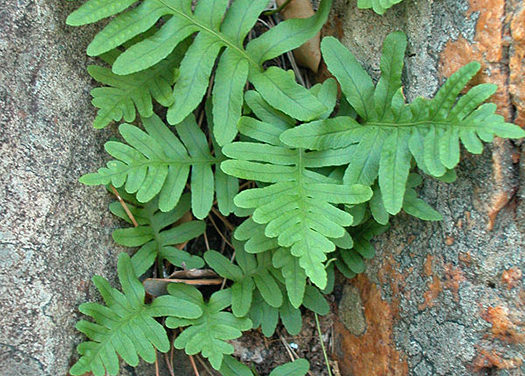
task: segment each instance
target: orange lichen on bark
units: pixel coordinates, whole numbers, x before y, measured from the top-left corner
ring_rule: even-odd
[[[522,276],[522,271],[518,267],[514,267],[507,270],[503,271],[501,279],[502,283],[506,286],[508,290],[510,290],[515,287],[521,282]]]
[[[378,288],[374,283],[370,282],[365,275],[359,274],[351,283],[359,290],[364,309],[364,313],[366,321],[366,331],[358,336],[352,335],[340,321],[336,320],[334,327],[336,335],[336,357],[339,364],[342,376],[358,375],[377,376],[389,375],[394,376],[403,376],[409,374],[406,356],[397,350],[393,338],[393,328],[398,309],[395,304],[384,301]]]
[[[515,13],[510,24],[510,32],[512,40],[509,62],[510,77],[509,82],[509,88],[513,103],[516,108],[516,112],[515,123],[523,127],[525,124],[525,84],[523,79],[525,76],[525,66],[524,62],[525,58],[525,8],[522,8],[521,11]]]
[[[512,343],[525,343],[525,334],[522,329],[521,325],[514,323],[509,316],[508,308],[500,306],[490,307],[480,315],[483,319],[492,324],[491,332],[494,337],[502,341]]]
[[[445,288],[451,291],[453,295],[456,302],[460,301],[459,300],[459,290],[460,284],[466,280],[463,271],[459,267],[455,267],[451,264],[445,264],[445,280],[444,284]]]
[[[482,62],[482,70],[476,79],[474,83],[488,82],[498,84],[498,91],[490,100],[498,105],[499,111],[508,121],[512,120],[512,113],[510,95],[508,82],[509,74],[504,52],[505,45],[503,37],[505,14],[505,0],[470,0],[470,7],[467,17],[477,11],[479,16],[476,26],[476,31],[473,44],[461,36],[455,41],[448,42],[441,54],[440,70],[443,76],[448,77],[462,66],[474,60]]]
[[[423,273],[428,277],[432,277],[432,281],[428,285],[428,290],[423,294],[424,302],[418,305],[419,310],[423,310],[430,307],[434,306],[435,301],[443,289],[441,282],[438,276],[434,275],[432,270],[433,256],[428,255],[425,261],[423,268]]]
[[[479,353],[473,362],[474,371],[478,372],[484,369],[496,368],[499,369],[514,369],[520,367],[523,362],[520,358],[516,357],[511,359],[506,359],[504,358],[494,350],[489,351],[485,349],[481,349]]]

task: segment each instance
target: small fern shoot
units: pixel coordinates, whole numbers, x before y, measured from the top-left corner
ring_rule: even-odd
[[[237,318],[232,314],[224,310],[231,305],[231,289],[216,291],[210,298],[208,302],[205,302],[201,293],[197,288],[183,284],[171,284],[167,287],[170,295],[182,300],[187,304],[197,305],[204,313],[196,319],[175,317],[168,317],[165,324],[170,328],[185,328],[174,342],[174,347],[178,349],[185,349],[186,354],[193,355],[200,353],[209,360],[213,368],[219,370],[223,362],[224,356],[232,354],[234,350],[233,345],[225,341],[239,338],[243,332],[252,328],[252,322],[247,318]]]
[[[134,269],[139,277],[154,265],[155,260],[161,261],[166,260],[175,266],[187,268],[200,268],[204,266],[203,258],[188,253],[175,247],[178,244],[186,242],[203,234],[206,228],[204,221],[189,221],[176,225],[178,221],[190,210],[190,194],[184,194],[175,208],[165,213],[158,210],[158,200],[155,199],[142,206],[137,202],[126,204],[140,226],[136,227],[121,228],[113,231],[113,238],[116,243],[129,247],[141,247],[131,258]],[[110,205],[110,211],[115,215],[131,223],[120,202],[116,201]],[[132,197],[127,201],[134,201]],[[122,197],[128,196],[120,193]]]
[[[378,178],[383,203],[387,212],[393,215],[399,213],[405,202],[405,191],[413,157],[421,170],[427,174],[438,178],[446,176],[460,162],[459,140],[472,153],[479,154],[483,149],[481,141],[490,142],[494,136],[509,138],[520,138],[525,136],[525,131],[516,125],[505,122],[502,116],[495,114],[496,104],[483,104],[498,88],[491,84],[480,84],[458,99],[459,95],[467,83],[480,69],[480,63],[470,63],[453,74],[440,89],[432,100],[420,98],[406,105],[401,86],[401,76],[407,36],[401,32],[394,32],[387,37],[384,43],[381,65],[382,76],[376,86],[348,49],[335,38],[325,38],[322,43],[322,52],[328,68],[339,81],[346,99],[359,115],[360,122],[351,117],[340,117],[308,123],[284,132],[280,140],[291,147],[306,148],[317,150],[337,150],[353,146],[351,160],[343,178],[346,184],[357,184],[371,185]]]
[[[197,304],[183,300],[174,296],[165,296],[157,298],[150,304],[144,304],[145,293],[142,283],[138,280],[130,258],[126,253],[120,253],[117,270],[123,293],[111,287],[104,278],[97,276],[93,277],[93,282],[102,295],[106,305],[95,303],[85,303],[80,305],[79,310],[83,313],[93,318],[94,322],[82,320],[77,323],[77,329],[86,335],[90,340],[80,344],[77,349],[81,356],[70,371],[71,375],[82,375],[88,372],[92,372],[94,376],[117,375],[119,370],[119,360],[117,353],[128,364],[132,366],[138,366],[139,357],[150,363],[154,363],[156,356],[155,349],[161,352],[167,352],[170,348],[170,343],[165,329],[153,318],[167,316],[173,316],[183,319],[196,319],[204,314],[202,308]]]

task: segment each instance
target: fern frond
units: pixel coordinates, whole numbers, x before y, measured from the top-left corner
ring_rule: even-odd
[[[142,283],[138,280],[130,258],[127,254],[122,253],[119,257],[117,270],[123,293],[111,287],[104,278],[97,276],[93,277],[93,282],[102,295],[106,305],[95,303],[85,303],[80,305],[79,310],[86,315],[92,317],[94,322],[82,320],[77,323],[77,329],[86,335],[90,340],[82,343],[76,348],[82,357],[73,365],[70,371],[71,375],[82,375],[88,372],[92,372],[94,376],[117,375],[119,370],[119,360],[117,353],[129,365],[134,366],[138,365],[139,357],[150,363],[154,362],[156,356],[155,349],[161,352],[167,352],[170,348],[169,340],[164,328],[153,318],[164,316],[173,316],[185,319],[196,319],[203,314],[202,308],[197,304],[185,301],[174,296],[165,296],[157,298],[150,304],[144,304],[145,293]]]
[[[179,137],[172,133],[156,114],[151,117],[142,119],[146,132],[131,124],[123,124],[118,128],[127,145],[120,142],[110,141],[105,144],[106,151],[115,158],[97,172],[85,175],[79,180],[83,183],[88,185],[113,184],[116,188],[124,186],[127,193],[136,193],[137,200],[142,203],[148,202],[159,194],[158,206],[163,213],[172,210],[178,202],[186,184],[191,168],[192,208],[193,214],[199,219],[204,218],[212,208],[214,193],[214,174],[211,167],[221,161],[211,155],[205,134],[199,129],[192,114],[176,128]],[[224,200],[231,200],[229,196],[222,195],[217,199]],[[221,182],[228,184],[228,180],[222,179]]]
[[[244,317],[250,309],[254,290],[258,290],[262,297],[270,306],[278,308],[283,304],[283,296],[273,275],[277,270],[274,269],[270,252],[259,253],[255,256],[246,252],[240,243],[236,241],[235,248],[235,255],[236,265],[230,262],[230,260],[218,252],[214,251],[208,251],[203,255],[209,266],[221,276],[234,282],[231,287],[232,295],[232,311],[236,317]]]
[[[179,267],[190,268],[200,268],[204,266],[204,262],[202,258],[188,253],[175,247],[175,245],[186,242],[203,234],[206,226],[203,221],[191,221],[176,225],[178,221],[190,210],[190,194],[184,194],[175,208],[168,212],[158,212],[158,199],[153,200],[144,205],[138,203],[126,204],[139,225],[138,227],[121,228],[113,231],[113,238],[116,243],[129,247],[141,247],[131,258],[137,276],[141,276],[154,264],[155,260],[166,260]],[[110,205],[110,211],[115,215],[129,222],[130,221],[120,202],[116,201]]]
[[[396,4],[397,4],[403,1],[404,0],[358,0],[358,7],[361,9],[372,9],[378,14],[382,15],[390,8]]]
[[[265,224],[265,235],[271,238],[277,238],[278,244],[283,247],[290,247],[292,255],[299,257],[300,264],[312,281],[322,289],[326,284],[326,273],[322,264],[326,259],[326,254],[334,250],[335,246],[331,238],[342,238],[346,232],[344,228],[352,223],[352,216],[335,206],[339,204],[354,204],[366,201],[372,196],[370,188],[360,185],[340,185],[334,180],[318,173],[314,169],[327,166],[337,166],[349,163],[352,146],[332,151],[308,152],[300,148],[290,148],[279,141],[279,137],[289,127],[283,124],[263,122],[252,118],[242,117],[239,126],[240,133],[259,142],[238,142],[226,145],[223,150],[224,154],[231,158],[221,164],[221,169],[229,175],[270,184],[265,187],[246,190],[237,195],[234,200],[237,206],[254,209],[253,220],[258,223]]]
[[[234,350],[233,346],[225,341],[239,338],[243,332],[252,328],[252,322],[246,318],[237,318],[232,314],[223,310],[231,305],[232,298],[230,289],[223,290],[213,293],[208,302],[204,302],[203,297],[199,290],[195,287],[183,284],[171,284],[167,287],[170,295],[199,306],[204,313],[198,319],[188,319],[172,317],[167,318],[166,325],[171,328],[186,327],[174,342],[174,347],[178,349],[185,349],[186,354],[193,355],[200,353],[209,360],[213,368],[219,370],[223,362],[224,355],[231,355]]]
[[[289,146],[321,150],[348,148],[351,160],[344,176],[344,183],[371,185],[378,178],[383,204],[388,213],[397,214],[404,205],[407,181],[413,157],[422,171],[434,177],[444,177],[459,164],[459,140],[470,152],[478,154],[483,150],[481,140],[488,142],[495,136],[510,138],[520,138],[525,136],[525,131],[517,126],[505,122],[502,116],[495,114],[496,104],[483,104],[495,91],[497,86],[489,84],[478,85],[458,99],[459,95],[467,83],[480,69],[480,63],[470,63],[453,74],[432,100],[419,98],[407,106],[401,87],[401,74],[407,37],[399,31],[389,35],[385,40],[381,65],[382,76],[376,87],[352,54],[336,38],[325,38],[322,43],[323,55],[329,69],[339,81],[344,94],[361,119],[361,123],[351,117],[341,117],[309,123],[284,132],[280,139]]]
[[[180,66],[180,76],[173,90],[173,96],[177,99],[169,109],[167,117],[169,123],[174,125],[183,121],[200,103],[208,88],[211,72],[220,53],[224,49],[219,60],[213,94],[213,112],[215,137],[220,146],[232,141],[237,133],[236,125],[241,115],[244,86],[248,79],[271,104],[301,120],[310,120],[311,111],[318,115],[326,111],[324,105],[304,88],[297,84],[294,77],[277,68],[263,72],[263,63],[301,45],[315,35],[327,19],[332,0],[323,0],[316,15],[306,19],[291,19],[281,23],[243,47],[244,39],[268,4],[268,0],[235,0],[228,10],[228,0],[200,0],[192,13],[191,0],[144,0],[136,7],[117,16],[97,35],[88,47],[88,54],[95,57],[119,46],[151,28],[162,17],[171,17],[151,36],[136,43],[119,56],[113,66],[113,73],[120,75],[126,75],[152,67],[166,57],[185,39],[193,34],[198,33]],[[112,9],[107,0],[90,0],[79,9],[70,15],[67,22],[72,26],[87,23],[121,12],[129,2],[118,2]],[[105,10],[92,12],[98,6]]]
[[[152,98],[163,106],[168,107],[173,103],[172,86],[176,79],[177,74],[175,68],[179,65],[183,55],[176,51],[157,64],[143,71],[121,76],[114,73],[108,68],[95,65],[88,66],[88,73],[98,82],[108,86],[94,88],[91,92],[93,105],[99,109],[93,124],[94,128],[103,128],[113,121],[119,121],[123,118],[127,123],[135,120],[137,110],[142,117],[149,117],[153,115]]]

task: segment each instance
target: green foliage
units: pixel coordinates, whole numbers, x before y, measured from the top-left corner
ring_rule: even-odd
[[[208,265],[221,276],[234,282],[231,287],[232,295],[232,311],[236,317],[241,317],[246,316],[250,309],[253,297],[254,290],[257,289],[267,304],[278,309],[283,303],[283,296],[273,275],[276,271],[272,265],[271,254],[267,252],[258,254],[255,256],[245,252],[243,247],[240,243],[235,250],[235,258],[237,265],[233,264],[230,260],[221,254],[215,251],[209,251],[205,253],[204,257]]]
[[[347,148],[317,152],[309,152],[299,148],[291,148],[280,141],[281,134],[290,128],[290,124],[265,122],[244,116],[239,123],[239,129],[242,134],[259,142],[237,142],[224,146],[223,153],[232,159],[221,163],[221,169],[228,174],[239,178],[271,184],[264,187],[246,190],[237,195],[234,200],[235,204],[240,207],[254,209],[253,220],[257,223],[266,224],[265,235],[271,238],[276,238],[279,245],[283,247],[290,247],[291,254],[299,258],[299,263],[313,283],[324,289],[327,281],[323,265],[327,253],[335,250],[335,245],[331,238],[342,238],[346,232],[344,226],[352,225],[352,215],[336,207],[337,204],[355,204],[366,201],[372,196],[371,189],[360,184],[344,185],[313,170],[317,168],[347,164],[350,160],[352,145]]]
[[[175,69],[180,63],[182,56],[176,51],[152,67],[139,72],[121,76],[114,73],[109,68],[95,65],[88,66],[88,73],[98,82],[109,86],[95,88],[90,92],[93,97],[92,104],[99,109],[93,124],[94,128],[103,128],[113,121],[119,121],[123,119],[127,122],[134,122],[137,110],[142,117],[149,117],[153,115],[152,97],[165,108],[173,104],[172,87],[177,75]],[[120,53],[117,49],[105,55],[105,60],[111,63]]]
[[[162,352],[169,352],[170,346],[165,329],[153,317],[172,316],[183,319],[194,319],[200,317],[203,313],[202,309],[198,304],[173,296],[164,296],[157,299],[151,304],[144,304],[145,293],[141,283],[136,277],[130,258],[123,252],[119,257],[117,270],[123,293],[111,287],[104,278],[97,276],[93,277],[93,282],[101,294],[106,304],[105,306],[97,303],[85,303],[80,305],[79,310],[86,315],[92,317],[94,322],[82,320],[77,323],[77,329],[86,335],[90,340],[80,344],[77,349],[82,356],[69,371],[73,375],[82,375],[87,372],[92,372],[94,376],[117,375],[119,368],[119,360],[116,353],[129,365],[136,366],[140,357],[151,364],[156,358],[155,349]]]
[[[84,303],[79,309],[94,321],[81,320],[76,327],[89,338],[77,347],[81,357],[71,369],[71,374],[117,375],[120,358],[135,367],[140,358],[153,363],[156,351],[165,352],[171,348],[166,330],[155,318],[165,318],[165,326],[176,330],[173,345],[191,355],[200,353],[224,376],[253,376],[252,370],[232,357],[234,349],[228,341],[241,337],[242,332],[260,327],[264,335],[273,336],[280,320],[291,336],[301,332],[303,308],[324,316],[331,309],[323,295],[333,292],[336,268],[349,279],[366,269],[366,261],[376,255],[372,239],[387,230],[390,218],[401,211],[424,220],[441,220],[441,215],[416,195],[423,179],[414,169],[445,182],[455,181],[454,169],[460,161],[460,141],[468,151],[478,155],[493,137],[521,138],[525,133],[520,127],[505,123],[493,104],[483,104],[497,89],[485,83],[460,94],[481,65],[470,63],[451,76],[432,100],[419,98],[407,105],[401,83],[407,38],[401,31],[390,34],[385,40],[377,85],[340,41],[325,37],[320,48],[329,70],[339,82],[343,96],[336,115],[337,83],[333,78],[309,88],[297,84],[295,73],[273,66],[272,60],[303,44],[319,31],[330,11],[332,0],[322,0],[315,17],[285,20],[259,36],[247,38],[269,0],[199,0],[193,8],[191,0],[105,0],[89,0],[68,17],[68,24],[78,26],[113,17],[87,48],[90,56],[101,56],[113,69],[93,65],[87,68],[94,79],[107,86],[92,90],[93,104],[99,110],[93,126],[101,128],[114,121],[134,122],[138,111],[144,128],[126,123],[118,127],[124,142],[108,141],[104,147],[114,159],[95,173],[85,175],[79,180],[88,185],[114,185],[139,226],[115,229],[112,236],[117,244],[140,249],[131,257],[121,253],[117,269],[123,293],[113,288],[101,276],[92,278],[106,304]],[[210,286],[202,291],[190,284],[168,283],[168,295],[156,297],[151,304],[145,304],[145,291],[138,278],[153,269],[167,275],[175,269],[179,275],[191,275],[207,265],[226,281],[215,293]],[[182,218],[191,210],[196,219],[219,218],[233,235],[234,253],[208,250],[202,258],[175,247],[205,233],[206,223]],[[269,376],[305,376],[310,366],[305,359],[277,367]],[[382,13],[402,0],[358,0],[358,6]],[[172,132],[155,112],[153,100],[168,108],[165,119],[177,128]],[[110,204],[111,213],[132,223],[120,201]],[[237,228],[217,212],[246,218]],[[239,194],[239,179],[246,179]],[[254,89],[245,93],[248,81]]]
[[[382,15],[390,8],[396,4],[397,4],[403,1],[404,0],[357,0],[358,2],[358,7],[362,9],[372,9],[377,13],[381,15]]]
[[[204,302],[203,296],[197,288],[183,284],[172,284],[167,288],[170,295],[183,300],[185,305],[190,304],[200,307],[203,313],[199,318],[168,317],[165,324],[170,328],[179,328],[186,327],[173,343],[176,349],[185,349],[187,354],[192,355],[200,353],[209,360],[214,369],[220,370],[225,354],[232,354],[234,350],[233,346],[225,341],[239,338],[243,331],[249,330],[252,326],[252,322],[247,318],[238,318],[224,310],[231,305],[231,290],[221,290],[213,294],[208,302]]]
[[[117,229],[113,232],[113,238],[116,243],[129,247],[141,247],[131,258],[135,272],[140,276],[152,267],[155,261],[161,262],[165,260],[178,267],[191,268],[200,268],[204,266],[204,262],[202,258],[188,253],[175,247],[178,244],[186,242],[203,234],[205,230],[205,223],[201,221],[190,221],[177,224],[184,214],[190,210],[190,199],[189,194],[184,194],[175,208],[168,212],[158,212],[158,203],[155,199],[142,206],[131,197],[128,197],[128,201],[132,201],[132,205],[128,202],[127,206],[139,225],[138,227],[133,227]],[[116,201],[110,205],[110,212],[131,224],[131,221],[120,203]],[[120,193],[120,195],[126,197],[127,195]]]
[[[235,126],[241,115],[244,85],[248,79],[271,104],[302,120],[308,120],[312,112],[317,115],[325,111],[323,104],[296,83],[292,76],[286,74],[283,70],[273,67],[265,72],[261,71],[263,63],[299,46],[314,36],[327,19],[332,0],[323,0],[315,16],[305,19],[293,19],[282,22],[259,37],[248,42],[245,49],[242,44],[269,0],[235,0],[229,9],[227,0],[200,0],[192,13],[191,0],[144,0],[137,6],[117,16],[97,35],[86,50],[90,56],[98,56],[113,49],[146,32],[162,18],[167,19],[163,26],[152,35],[134,44],[117,58],[113,65],[113,73],[120,75],[126,75],[150,68],[165,58],[184,40],[192,34],[198,33],[180,65],[180,76],[173,90],[173,96],[178,99],[170,106],[167,117],[169,124],[179,124],[198,106],[207,90],[214,63],[224,48],[219,60],[213,93],[213,112],[215,135],[218,143],[222,145],[233,140],[237,132]],[[122,1],[114,4],[114,0],[90,0],[68,17],[67,24],[77,26],[94,22],[123,11],[134,2]]]
[[[221,161],[211,155],[205,135],[199,128],[192,115],[177,127],[178,137],[169,130],[156,114],[151,117],[142,119],[146,132],[131,124],[123,124],[118,128],[127,144],[110,140],[105,145],[106,151],[116,159],[107,163],[107,167],[98,169],[98,172],[85,175],[79,180],[83,183],[89,185],[111,184],[117,188],[124,186],[127,193],[136,193],[136,199],[143,204],[158,196],[158,206],[161,211],[166,212],[172,210],[178,203],[187,182],[191,167],[192,207],[193,214],[200,219],[204,218],[212,207],[215,189],[214,184],[228,184],[233,178],[223,177],[218,169],[214,177],[212,166]],[[216,199],[228,201],[233,198],[221,195]]]
[[[378,179],[383,205],[388,214],[397,214],[406,204],[409,212],[415,213],[420,202],[416,201],[412,193],[405,199],[407,182],[413,157],[421,170],[427,174],[439,178],[445,176],[459,164],[460,155],[459,144],[460,140],[468,151],[478,154],[483,150],[481,141],[490,142],[495,135],[507,138],[519,138],[525,136],[525,131],[515,125],[506,123],[502,116],[495,114],[496,104],[481,104],[495,92],[497,86],[489,84],[477,85],[458,100],[458,96],[468,82],[480,69],[479,63],[470,63],[451,76],[432,100],[420,98],[406,105],[401,86],[401,76],[406,39],[402,32],[394,32],[385,39],[381,64],[382,77],[375,88],[371,79],[352,54],[336,38],[325,38],[322,43],[323,55],[329,69],[339,81],[346,99],[359,115],[360,122],[351,117],[339,117],[308,123],[284,132],[280,140],[291,146],[327,151],[341,150],[345,148],[351,152],[351,160],[344,174],[344,183],[371,185]],[[438,215],[420,214],[436,219]]]

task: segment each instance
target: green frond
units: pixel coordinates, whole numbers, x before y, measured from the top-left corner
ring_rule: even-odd
[[[170,131],[158,116],[154,114],[149,118],[142,119],[146,132],[131,124],[121,124],[119,130],[126,143],[110,141],[105,144],[106,151],[116,159],[107,163],[107,167],[100,168],[98,172],[85,175],[79,180],[83,183],[89,185],[111,184],[118,188],[124,186],[126,192],[136,194],[136,199],[142,203],[148,202],[158,196],[158,206],[161,211],[167,212],[173,209],[178,203],[191,171],[192,209],[194,215],[199,219],[206,217],[212,206],[214,195],[214,174],[211,167],[222,161],[211,155],[205,134],[199,129],[192,114],[177,127],[178,137]],[[227,195],[222,195],[217,198],[223,200],[231,200]],[[223,184],[229,184],[227,179],[221,176]]]
[[[372,9],[377,13],[381,15],[382,15],[390,8],[396,4],[397,4],[403,1],[404,0],[357,0],[358,2],[358,7],[361,9]]]
[[[205,253],[204,257],[209,266],[222,277],[234,281],[231,287],[232,295],[232,311],[236,317],[244,317],[250,309],[253,297],[254,290],[258,290],[265,301],[271,306],[277,308],[283,304],[283,296],[273,275],[278,271],[273,267],[271,253],[267,252],[260,253],[255,256],[246,252],[243,246],[240,242],[236,242],[235,247],[235,255],[236,265],[230,262],[230,260],[218,252],[212,250]]]
[[[401,75],[406,38],[402,32],[394,32],[385,39],[381,64],[382,77],[375,88],[372,80],[349,51],[335,38],[325,38],[322,43],[322,52],[329,69],[340,82],[343,93],[360,118],[340,117],[312,122],[286,131],[281,137],[282,141],[291,147],[304,148],[315,150],[340,150],[346,147],[352,157],[344,176],[345,184],[356,184],[372,185],[378,179],[381,199],[387,214],[397,214],[405,205],[408,212],[415,213],[419,216],[435,219],[439,216],[422,207],[422,202],[416,200],[412,193],[405,197],[407,181],[413,157],[421,170],[427,174],[447,181],[460,159],[460,140],[468,151],[479,154],[482,150],[482,141],[489,142],[496,136],[508,138],[520,138],[525,136],[525,131],[517,126],[505,122],[502,116],[495,114],[496,104],[483,104],[496,90],[495,85],[483,84],[473,88],[458,99],[466,84],[480,69],[479,63],[470,63],[451,76],[431,101],[420,98],[407,105],[401,89]]]
[[[241,115],[245,82],[249,80],[268,102],[299,120],[310,120],[328,110],[316,97],[295,82],[293,75],[275,67],[263,72],[262,63],[300,46],[318,32],[328,17],[332,0],[322,0],[316,15],[305,19],[292,19],[282,22],[267,32],[244,45],[244,39],[268,4],[269,0],[235,0],[228,9],[229,0],[200,0],[192,12],[192,0],[143,0],[137,7],[124,11],[133,2],[121,1],[112,6],[105,0],[89,0],[68,18],[67,23],[75,26],[89,23],[120,13],[94,39],[88,47],[88,55],[97,56],[113,49],[148,31],[163,17],[169,17],[159,30],[143,40],[136,42],[116,59],[113,65],[113,72],[118,75],[127,75],[150,68],[164,59],[186,38],[197,33],[180,66],[180,75],[173,89],[173,96],[178,99],[171,104],[167,117],[169,123],[175,125],[181,123],[200,103],[208,88],[211,73],[217,59],[219,59],[213,92],[213,115],[215,137],[220,146],[231,142],[237,134],[236,125]]]
[[[232,295],[230,288],[213,293],[208,302],[204,302],[203,296],[197,288],[183,284],[171,284],[167,287],[170,295],[197,305],[202,309],[203,313],[198,319],[181,319],[174,317],[168,317],[165,324],[170,328],[177,328],[186,327],[178,336],[174,342],[174,347],[178,349],[184,349],[188,355],[194,355],[200,353],[209,360],[213,368],[217,370],[221,369],[224,357],[233,353],[234,347],[226,341],[238,338],[242,335],[242,331],[251,330],[252,322],[247,318],[237,318],[232,314],[223,310],[231,305]]]
[[[202,258],[176,248],[176,245],[186,242],[203,234],[206,226],[203,221],[192,221],[176,224],[190,209],[190,194],[184,194],[175,208],[168,212],[159,212],[157,199],[153,200],[144,205],[126,204],[138,223],[138,227],[119,228],[113,231],[113,238],[118,244],[130,247],[140,247],[131,259],[137,276],[141,276],[154,264],[155,260],[166,260],[176,266],[190,269],[204,267],[204,262]],[[129,222],[128,216],[119,201],[115,201],[110,206],[110,211],[115,215]]]
[[[142,283],[138,280],[130,258],[127,254],[122,253],[119,257],[117,270],[123,293],[111,287],[104,278],[97,276],[93,277],[93,282],[102,295],[106,305],[95,303],[85,303],[79,306],[79,310],[86,315],[91,317],[93,321],[80,320],[77,324],[77,329],[86,335],[90,339],[80,344],[77,349],[81,356],[70,370],[71,375],[82,375],[88,372],[92,372],[94,376],[117,375],[119,370],[119,359],[117,354],[129,365],[134,366],[138,365],[139,357],[150,363],[155,362],[155,349],[161,352],[167,352],[170,348],[169,340],[164,328],[153,318],[165,316],[172,316],[184,319],[196,319],[203,314],[202,308],[196,304],[184,301],[174,296],[164,296],[156,299],[150,304],[144,304],[145,293]]]
[[[88,66],[88,73],[98,82],[107,86],[94,88],[91,92],[93,105],[99,109],[93,124],[94,128],[103,128],[113,121],[119,121],[123,118],[127,123],[135,120],[137,110],[142,117],[149,117],[153,115],[152,98],[163,106],[168,107],[173,104],[172,87],[177,75],[176,70],[182,58],[182,51],[177,50],[159,63],[143,71],[121,76],[114,73],[108,68],[95,65]]]
[[[221,169],[228,174],[239,178],[271,184],[264,187],[246,190],[237,195],[234,200],[235,204],[240,207],[255,209],[252,217],[254,222],[265,225],[265,235],[270,238],[277,238],[278,245],[282,247],[290,247],[292,254],[299,258],[299,263],[311,280],[322,289],[326,284],[326,273],[323,266],[327,253],[336,249],[332,239],[344,237],[346,232],[344,227],[352,224],[352,216],[337,207],[338,204],[355,204],[366,201],[372,197],[371,189],[361,185],[339,184],[335,181],[313,170],[327,166],[336,166],[349,164],[353,145],[336,150],[308,152],[300,148],[289,148],[278,139],[288,126],[281,123],[266,123],[252,118],[242,117],[238,128],[242,134],[259,142],[237,142],[224,146],[223,153],[232,159],[221,163]]]

